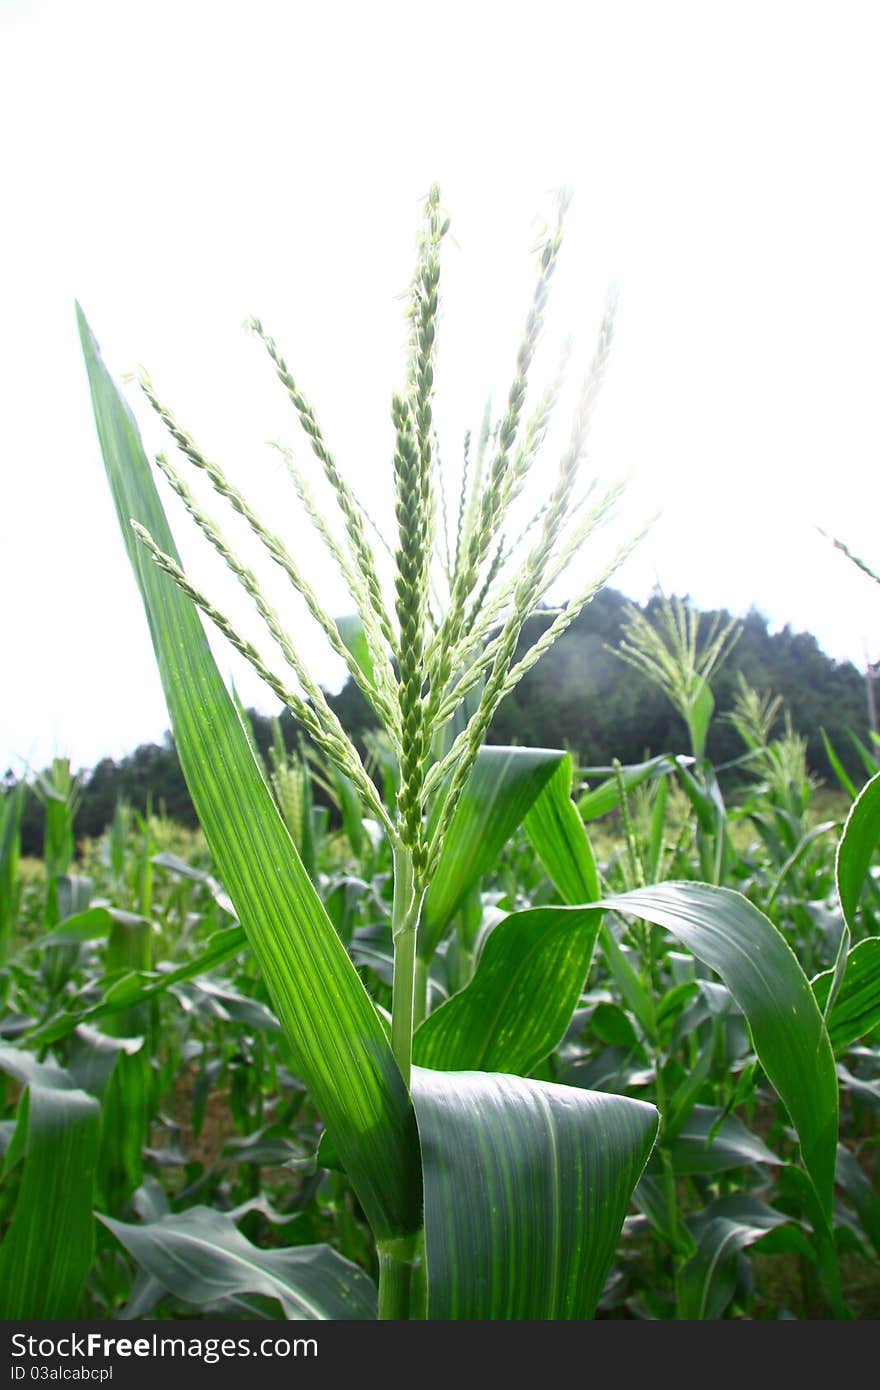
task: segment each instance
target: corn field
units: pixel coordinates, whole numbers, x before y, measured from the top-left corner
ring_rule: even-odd
[[[536,246],[536,276],[502,413],[466,446],[453,478],[441,462],[432,401],[446,215],[434,188],[427,200],[407,306],[408,374],[391,400],[394,533],[384,545],[278,345],[258,319],[249,325],[291,407],[310,462],[282,445],[297,527],[311,529],[352,598],[344,621],[325,609],[317,580],[165,403],[146,372],[139,383],[169,442],[154,461],[174,505],[174,528],[192,526],[236,579],[261,622],[271,660],[185,572],[130,407],[108,373],[83,313],[78,318],[99,442],[128,560],[140,591],[178,753],[202,829],[197,835],[121,804],[103,839],[75,845],[76,780],[61,757],[34,784],[45,806],[45,857],[28,868],[17,853],[22,788],[6,796],[0,822],[0,1316],[8,1319],[143,1318],[508,1320],[868,1318],[880,1315],[880,1224],[876,1116],[880,1101],[880,747],[862,747],[864,786],[840,769],[831,818],[820,819],[803,743],[772,693],[741,684],[734,709],[716,711],[711,681],[737,640],[736,624],[703,630],[678,600],[665,600],[655,625],[634,611],[618,656],[653,680],[680,715],[688,740],[634,765],[584,766],[574,749],[501,747],[487,742],[494,713],[640,541],[614,532],[621,489],[585,478],[588,435],[613,341],[612,297],[558,451],[548,450],[562,383],[531,380],[562,240],[565,203]],[[217,628],[296,718],[302,741],[263,758],[210,650],[205,626]],[[301,652],[300,622],[313,623],[375,714],[381,730],[360,747],[339,722]],[[200,498],[241,523],[291,589],[291,620]],[[731,719],[743,746],[735,767],[716,770],[705,753],[709,728]],[[519,643],[526,623],[587,567],[531,649]]]

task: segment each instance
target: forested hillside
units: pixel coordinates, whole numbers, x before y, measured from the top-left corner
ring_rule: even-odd
[[[615,654],[629,600],[615,589],[602,590],[562,639],[524,680],[499,710],[490,733],[490,742],[571,748],[582,765],[603,765],[616,757],[626,764],[663,751],[680,752],[686,745],[684,726],[661,693]],[[820,732],[824,728],[846,767],[857,777],[860,764],[850,733],[864,739],[868,728],[864,678],[852,664],[830,661],[811,635],[786,629],[772,634],[761,614],[753,609],[742,622],[742,632],[731,656],[712,681],[718,712],[731,708],[738,671],[758,690],[782,696],[795,728],[807,738],[809,763],[817,777],[833,778]],[[108,824],[119,797],[143,812],[149,800],[183,825],[196,822],[170,736],[160,745],[146,743],[118,762],[106,758],[84,774],[75,830],[79,836],[98,836]],[[360,693],[350,682],[330,701],[349,731],[359,735],[372,721]],[[731,724],[715,720],[707,749],[716,766],[737,757],[743,749]],[[24,853],[39,853],[42,845],[42,807],[33,795],[26,806],[22,829]],[[254,711],[250,712],[257,744],[265,751],[271,742],[270,720]],[[286,712],[281,723],[289,747],[297,738],[294,722]],[[523,648],[535,638],[537,623],[531,624],[523,638]],[[700,624],[708,627],[713,615],[702,614]],[[650,615],[657,601],[651,600],[643,610]]]

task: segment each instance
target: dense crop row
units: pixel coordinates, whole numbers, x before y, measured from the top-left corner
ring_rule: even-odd
[[[505,1319],[850,1315],[872,1311],[880,1249],[873,1118],[880,1096],[879,887],[871,864],[880,833],[880,775],[868,750],[862,792],[843,778],[847,815],[816,823],[803,745],[770,697],[743,684],[731,717],[742,741],[738,796],[725,799],[705,747],[715,709],[709,681],[737,635],[733,626],[701,633],[682,605],[663,603],[656,627],[633,615],[620,654],[657,684],[683,718],[690,744],[636,766],[580,769],[563,749],[488,747],[483,741],[497,706],[572,621],[610,569],[606,562],[523,655],[518,642],[530,615],[615,502],[577,479],[611,334],[610,311],[575,409],[571,433],[543,502],[513,542],[515,509],[545,437],[557,383],[526,413],[527,380],[559,246],[558,225],[538,243],[538,276],[503,417],[465,472],[456,520],[441,502],[431,408],[442,214],[431,191],[412,289],[410,375],[393,402],[397,539],[393,604],[386,605],[368,524],[276,344],[255,324],[339,508],[342,536],[328,525],[291,456],[287,463],[304,512],[347,581],[358,618],[337,623],[280,539],[142,381],[181,455],[243,519],[291,585],[381,722],[366,760],[334,714],[258,580],[165,456],[156,461],[199,529],[245,588],[290,673],[281,677],[184,573],[133,420],[80,320],[101,447],[130,560],[141,591],[181,762],[206,839],[183,846],[175,827],[119,809],[109,834],[74,860],[71,773],[62,760],[41,780],[47,837],[42,875],[26,881],[16,855],[21,791],[6,798],[0,837],[0,917],[5,1156],[0,1189],[0,1313],[6,1317],[169,1316],[194,1310],[246,1317]],[[267,767],[216,668],[198,614],[201,610],[257,669],[310,736],[294,759],[279,745]],[[333,829],[311,795],[316,779],[338,809]]]
[[[135,819],[122,808],[106,838],[83,846],[79,861],[47,855],[38,872],[11,873],[0,1058],[5,1084],[2,1286],[7,1315],[172,1315],[193,1308],[247,1316],[370,1316],[375,1310],[376,1253],[364,1212],[291,1060],[261,977],[202,841],[159,819]],[[672,1317],[877,1315],[879,1234],[875,1130],[880,1052],[869,1036],[880,1018],[876,880],[842,876],[855,938],[829,1020],[842,1102],[832,1225],[845,1279],[838,1295],[821,1237],[821,1217],[787,1113],[756,1058],[754,1037],[730,989],[672,936],[617,910],[606,914],[586,986],[579,981],[592,912],[555,905],[582,899],[593,872],[582,821],[566,791],[571,768],[563,754],[491,749],[481,760],[468,834],[483,834],[486,860],[456,865],[457,904],[429,974],[431,1020],[416,1035],[416,1056],[428,1065],[513,1070],[557,1084],[657,1101],[664,1117],[661,1137],[635,1190],[599,1300],[599,1315]],[[719,807],[715,829],[730,845],[726,880],[769,916],[806,966],[823,1009],[845,922],[833,871],[838,824],[814,823],[803,768],[773,777],[790,751],[784,737],[753,747],[734,806]],[[391,1006],[391,853],[354,798],[337,795],[343,829],[328,831],[326,812],[313,810],[309,761],[289,759],[273,768],[280,802],[333,924],[381,1012]],[[691,812],[693,762],[670,758],[592,778],[579,801],[593,839],[610,857],[598,867],[603,893],[629,892],[643,881],[684,884],[700,872],[697,816]],[[861,820],[877,834],[876,780],[860,799]],[[547,841],[565,823],[578,848],[562,860]],[[71,809],[62,766],[54,777],[60,825]],[[26,1242],[28,1279],[9,1275]],[[858,812],[847,833],[858,859]],[[818,1074],[804,1100],[819,1105]]]

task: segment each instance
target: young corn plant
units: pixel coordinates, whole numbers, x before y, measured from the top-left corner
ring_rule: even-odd
[[[699,614],[675,595],[671,600],[661,591],[657,616],[653,622],[636,608],[630,608],[625,621],[623,636],[616,654],[660,689],[684,720],[688,730],[694,767],[691,771],[679,762],[678,772],[698,819],[698,845],[703,875],[709,883],[721,884],[730,855],[725,809],[715,774],[705,753],[708,730],[715,707],[709,679],[726,658],[740,635],[740,625],[733,619],[724,624],[718,614],[705,634],[698,633]]]
[[[658,1111],[644,1102],[534,1079],[534,1073],[562,1040],[578,1002],[597,938],[622,971],[626,965],[603,910],[639,916],[671,932],[726,981],[747,1017],[768,1076],[788,1107],[823,1220],[830,1209],[837,1107],[833,1059],[810,985],[769,921],[736,894],[702,885],[665,883],[600,902],[595,864],[571,793],[572,759],[553,749],[492,749],[484,745],[497,706],[562,634],[630,547],[626,545],[556,612],[536,643],[522,651],[523,628],[592,534],[612,515],[619,490],[578,485],[592,414],[609,353],[613,306],[609,306],[546,497],[519,522],[515,505],[535,475],[560,387],[556,379],[532,403],[528,386],[561,244],[563,208],[537,246],[537,275],[501,420],[484,428],[472,461],[468,447],[455,512],[443,486],[432,410],[442,245],[447,223],[435,188],[428,197],[409,299],[410,347],[407,380],[392,398],[394,507],[393,596],[387,601],[372,526],[336,462],[297,379],[259,320],[251,322],[291,403],[340,515],[334,531],[290,451],[283,452],[302,511],[348,585],[358,624],[336,622],[288,548],[142,378],[142,388],[184,460],[245,523],[287,580],[370,705],[383,730],[373,746],[392,797],[383,797],[255,572],[239,557],[170,457],[155,461],[196,525],[249,595],[281,660],[273,664],[184,573],[131,415],[104,367],[81,312],[80,325],[100,443],[129,557],[141,589],[181,763],[215,861],[252,949],[295,1064],[327,1126],[317,1161],[345,1169],[375,1239],[379,1273],[378,1310],[381,1318],[585,1318],[596,1308],[628,1204],[656,1137]],[[373,1004],[305,869],[208,647],[199,614],[209,619],[265,680],[384,833],[393,863],[391,1018]],[[522,822],[562,905],[512,911],[493,927],[476,953],[471,910],[478,881]],[[455,996],[428,1011],[438,947],[455,919],[463,971]],[[131,1249],[155,1238],[114,1224]]]

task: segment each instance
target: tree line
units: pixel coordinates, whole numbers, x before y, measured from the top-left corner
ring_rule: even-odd
[[[687,748],[685,726],[657,689],[615,655],[625,614],[632,601],[611,588],[602,590],[550,652],[522,681],[499,709],[488,737],[492,743],[568,747],[582,766],[608,765],[615,756],[624,764],[661,752],[680,752]],[[850,734],[866,740],[868,720],[864,678],[852,663],[831,661],[812,635],[787,628],[771,634],[766,619],[754,608],[742,621],[741,635],[729,659],[711,681],[719,715],[732,708],[739,671],[756,690],[782,696],[795,730],[806,737],[809,768],[817,777],[834,782],[822,736],[823,728],[851,776],[860,781],[862,768]],[[75,821],[76,836],[98,837],[105,829],[120,798],[142,813],[150,807],[185,825],[195,825],[195,815],[169,732],[161,744],[143,744],[118,761],[106,757],[81,775],[80,798]],[[358,688],[349,680],[338,694],[327,697],[345,727],[358,742],[375,721]],[[732,725],[717,717],[712,724],[707,751],[717,766],[736,759],[744,750]],[[22,827],[22,852],[39,855],[42,845],[42,805],[31,793],[25,805]],[[249,714],[257,746],[266,756],[272,740],[272,720],[252,709]],[[286,710],[280,721],[287,748],[295,748],[298,728]],[[548,618],[535,618],[521,639],[522,649],[531,644]],[[651,617],[658,599],[651,599],[641,610]],[[700,613],[700,623],[707,628],[716,614]]]

